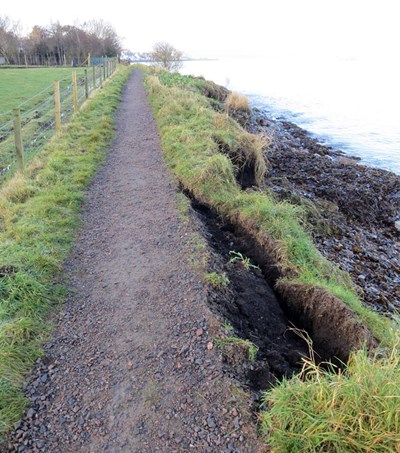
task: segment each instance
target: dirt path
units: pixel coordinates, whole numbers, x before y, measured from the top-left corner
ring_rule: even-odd
[[[134,72],[127,86],[118,115],[117,136],[105,164],[95,178],[87,194],[83,225],[76,248],[66,270],[71,280],[69,299],[57,319],[57,328],[52,340],[46,347],[46,356],[38,365],[33,377],[26,385],[26,392],[32,402],[24,418],[10,438],[9,451],[84,452],[110,451],[115,452],[258,452],[254,421],[246,410],[246,400],[223,372],[219,353],[208,349],[216,322],[207,306],[205,287],[188,266],[187,256],[190,245],[191,227],[178,218],[176,190],[164,165],[157,132],[144,91],[140,73]]]

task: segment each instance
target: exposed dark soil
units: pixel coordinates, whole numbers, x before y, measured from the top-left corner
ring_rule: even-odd
[[[233,297],[218,299],[219,309],[228,319],[233,316],[233,322],[240,325],[239,332],[248,338],[261,336],[265,336],[265,343],[261,342],[261,356],[264,352],[268,355],[271,348],[270,340],[275,341],[275,334],[281,344],[274,349],[274,354],[287,355],[287,348],[292,351],[291,358],[297,357],[296,365],[298,366],[301,355],[306,355],[303,348],[299,347],[298,338],[293,342],[291,337],[290,320],[295,326],[296,330],[301,329],[311,340],[318,361],[332,360],[340,366],[347,361],[352,350],[365,346],[370,350],[376,347],[376,341],[366,327],[358,321],[355,315],[347,305],[321,288],[314,288],[280,279],[290,275],[290,270],[283,270],[276,253],[279,247],[275,241],[266,235],[261,234],[258,228],[251,219],[242,219],[233,215],[228,223],[208,210],[202,218],[211,233],[210,237],[214,250],[219,251],[219,257],[226,266],[228,251],[232,247],[253,260],[261,272],[253,271],[260,278],[255,288],[254,275],[247,273],[248,285],[243,287],[245,280],[242,275],[233,275],[231,289],[235,290]],[[276,376],[289,375],[294,362],[289,360],[285,374],[277,369]],[[256,298],[261,285],[266,288],[263,295],[265,305]],[[287,333],[284,340],[280,334],[284,329]],[[232,273],[232,266],[228,266],[227,272]],[[242,292],[246,296],[242,302]],[[254,311],[254,317],[248,314]],[[275,288],[275,295],[270,289]],[[262,282],[261,274],[266,281]]]
[[[250,261],[249,265],[245,265],[243,259],[231,260],[236,255],[232,252],[239,252],[244,259],[248,258],[244,253],[240,239],[235,234],[234,228],[211,210],[194,202],[195,208],[202,223],[206,229],[203,234],[207,238],[212,249],[212,268],[220,274],[224,273],[229,279],[230,283],[225,287],[220,287],[209,294],[209,301],[214,311],[220,314],[234,329],[234,333],[242,338],[250,340],[259,348],[255,363],[251,363],[242,360],[238,362],[228,355],[227,359],[236,374],[254,390],[264,390],[283,377],[291,377],[294,372],[298,372],[303,364],[302,357],[309,357],[308,345],[294,331],[294,326],[283,311],[281,303],[254,261]]]
[[[301,128],[289,122],[269,119],[264,112],[256,110],[248,124],[249,129],[254,132],[266,133],[272,137],[272,143],[266,154],[266,158],[269,162],[269,171],[266,178],[266,183],[280,199],[287,199],[304,207],[309,221],[311,231],[318,247],[325,256],[350,273],[363,300],[372,308],[389,316],[400,307],[400,232],[394,227],[394,222],[400,218],[400,177],[390,172],[361,165],[356,159],[345,157],[342,152],[320,143]]]
[[[157,131],[143,88],[140,73],[134,72],[126,88],[118,116],[116,139],[103,168],[99,171],[87,193],[83,222],[76,247],[65,268],[69,289],[68,300],[55,321],[56,327],[52,340],[45,348],[45,357],[38,363],[33,375],[25,384],[25,392],[31,403],[23,419],[10,436],[5,451],[32,452],[164,452],[258,452],[266,448],[257,438],[255,421],[250,408],[254,402],[249,392],[245,393],[237,380],[225,372],[221,352],[215,345],[215,339],[223,330],[220,322],[210,310],[207,302],[208,290],[203,281],[192,269],[188,256],[197,253],[191,238],[197,226],[180,220],[177,207],[176,187],[170,180],[164,164]],[[279,335],[284,336],[284,326],[277,328]],[[283,363],[282,373],[287,372]],[[262,295],[269,290],[261,289]]]

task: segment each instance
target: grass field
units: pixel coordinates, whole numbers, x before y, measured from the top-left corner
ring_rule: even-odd
[[[68,83],[71,80],[72,68],[38,68],[16,69],[0,69],[0,125],[2,122],[1,114],[11,110],[27,100],[45,89],[52,84],[54,80],[68,79]],[[84,68],[77,68],[77,75],[83,74]]]
[[[21,135],[24,151],[24,158],[27,163],[55,133],[55,123],[54,80],[60,80],[61,123],[65,124],[70,120],[74,112],[72,78],[72,68],[50,68],[0,69],[0,184],[14,173],[16,160],[15,153],[13,114],[11,109],[19,107],[22,128]],[[88,68],[87,88],[89,93],[100,86],[104,75],[101,67]],[[86,97],[84,72],[86,68],[76,68],[77,82],[77,100],[79,106],[85,101]],[[95,75],[97,81],[93,80]]]

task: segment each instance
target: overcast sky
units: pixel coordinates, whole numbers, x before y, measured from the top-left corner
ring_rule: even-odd
[[[216,56],[226,54],[250,55],[271,54],[300,54],[348,56],[356,56],[367,54],[398,56],[400,37],[399,15],[397,11],[400,2],[396,0],[258,0],[236,1],[230,0],[202,0],[194,2],[187,0],[143,0],[127,2],[120,0],[104,1],[70,0],[64,3],[46,0],[2,0],[0,13],[20,22],[26,31],[34,25],[47,25],[58,20],[64,25],[99,18],[110,22],[123,39],[123,46],[133,51],[149,51],[156,41],[166,41],[190,55]]]

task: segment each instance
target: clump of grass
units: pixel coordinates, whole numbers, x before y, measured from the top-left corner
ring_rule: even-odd
[[[240,263],[246,270],[255,269],[259,269],[259,266],[252,264],[250,258],[244,256],[241,252],[231,251],[229,253],[231,256],[229,263],[232,264]]]
[[[278,386],[265,393],[263,400],[267,408],[262,415],[262,433],[267,436],[269,445],[277,452],[355,452],[397,452],[400,444],[400,360],[398,344],[382,357],[370,357],[365,350],[353,352],[345,370],[332,373],[329,368],[316,365],[312,360],[305,361],[303,370],[299,375],[289,380],[284,379]]]
[[[147,382],[147,383],[145,388],[143,392],[144,405],[149,409],[154,407],[158,405],[161,400],[161,391],[160,387],[157,383],[157,382],[151,379]]]
[[[239,167],[250,166],[254,169],[254,178],[257,186],[261,186],[264,182],[265,175],[267,170],[266,160],[264,157],[263,152],[269,144],[269,140],[266,136],[251,134],[245,132],[238,135],[236,145],[232,151],[239,161]],[[235,157],[233,161],[235,164]]]
[[[34,194],[35,190],[34,186],[26,176],[21,173],[19,173],[0,189],[0,199],[5,200],[12,203],[19,202],[23,202],[32,195]]]
[[[221,273],[213,272],[209,273],[208,273],[204,276],[204,280],[212,285],[212,286],[217,287],[223,287],[221,288],[228,286],[230,282],[228,277],[225,272]]]
[[[241,357],[254,363],[259,349],[254,343],[247,339],[243,339],[235,336],[229,336],[223,338],[217,339],[215,342],[217,348],[221,349],[224,353],[231,361],[236,363],[241,361]]]
[[[177,194],[177,205],[179,213],[180,219],[186,223],[189,222],[189,214],[190,202],[188,198],[182,193],[181,192]]]
[[[228,332],[232,332],[234,329],[232,325],[227,321],[225,321],[223,325],[224,329]]]
[[[208,266],[208,262],[209,256],[205,239],[197,232],[195,232],[190,235],[188,243],[189,249],[188,258],[191,265],[200,275],[204,275]]]
[[[251,109],[250,108],[249,102],[247,97],[236,92],[231,92],[227,97],[225,103],[227,114],[241,112],[250,113]]]
[[[120,68],[110,81],[88,103],[63,130],[59,137],[49,142],[27,167],[24,175],[16,175],[5,182],[0,192],[0,322],[0,437],[18,421],[26,404],[22,389],[23,380],[37,359],[42,353],[40,346],[47,337],[50,329],[45,320],[50,311],[60,304],[64,296],[64,289],[55,283],[59,277],[62,265],[73,243],[79,219],[85,187],[104,158],[106,149],[114,133],[114,116],[124,84],[129,74],[129,68]],[[99,139],[92,140],[94,133]]]
[[[237,122],[223,114],[216,114],[213,119],[216,130],[214,137],[219,146],[220,151],[228,155],[232,161],[235,168],[236,175],[246,167],[251,167],[254,175],[254,185],[263,186],[265,176],[267,169],[267,161],[264,155],[264,151],[270,144],[270,138],[265,135],[257,134],[251,134],[245,131]]]

